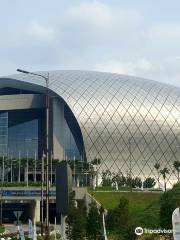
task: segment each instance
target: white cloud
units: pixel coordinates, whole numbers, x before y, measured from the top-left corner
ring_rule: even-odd
[[[46,26],[37,22],[36,23],[35,21],[31,23],[26,32],[27,32],[28,36],[30,36],[34,41],[47,42],[54,40],[55,34],[55,32],[53,28],[49,26]]]
[[[153,66],[150,62],[145,59],[139,59],[135,62],[127,62],[115,61],[111,61],[104,63],[98,64],[95,66],[95,70],[100,71],[111,72],[123,74],[136,75],[137,72],[144,72],[151,71],[153,67]]]
[[[177,24],[159,24],[152,26],[149,30],[149,37],[152,39],[159,39],[163,42],[169,40],[179,40],[180,38],[180,24],[176,23]]]
[[[169,82],[180,85],[180,50],[179,46],[180,38],[180,24],[177,19],[173,22],[170,17],[166,17],[166,21],[161,20],[160,15],[153,17],[153,22],[151,16],[144,12],[143,8],[139,8],[135,5],[127,4],[125,9],[117,1],[83,0],[81,1],[75,1],[60,10],[58,15],[56,10],[56,15],[50,14],[51,18],[46,16],[43,12],[39,15],[39,11],[35,14],[30,13],[28,17],[18,23],[11,20],[7,28],[3,30],[4,24],[0,21],[0,25],[2,29],[0,43],[0,54],[3,61],[9,68],[13,68],[17,64],[19,65],[24,64],[30,68],[36,69],[41,68],[82,69],[106,71],[132,75],[163,81]],[[58,3],[56,9],[61,6],[57,0]],[[2,69],[7,69],[8,73],[8,67]],[[6,65],[1,63],[2,66]],[[13,26],[12,30],[10,26]]]
[[[180,86],[180,59],[179,55],[174,57],[170,57],[160,61],[149,62],[151,61],[144,59],[146,58],[139,59],[136,61],[130,61],[126,62],[122,61],[110,61],[103,63],[97,64],[94,68],[94,70],[106,72],[109,72],[123,74],[142,77],[164,82],[171,84]]]
[[[112,21],[112,14],[110,8],[106,5],[102,3],[95,1],[91,1],[93,2],[89,2],[83,3],[78,6],[72,7],[67,10],[66,15],[66,21],[76,24],[78,22],[80,22],[80,26],[81,25],[85,24],[87,27],[91,27],[90,26],[94,28],[99,27],[103,27],[110,24]]]
[[[158,58],[164,61],[165,58],[174,57],[177,55],[180,55],[180,50],[179,46],[180,38],[180,25],[177,21],[177,23],[171,23],[157,24],[159,23],[150,26],[147,30],[146,35],[146,50],[145,54],[148,55],[152,56],[157,59]]]
[[[29,21],[31,22],[27,22],[21,23],[21,25],[16,30],[15,26],[13,29],[8,28],[4,30],[2,35],[0,39],[0,48],[7,49],[7,51],[10,49],[17,50],[20,46],[21,48],[25,46],[26,50],[32,46],[37,45],[44,43],[52,43],[55,39],[56,32],[54,27],[43,23],[43,24],[36,21]]]
[[[125,42],[133,41],[135,42],[143,23],[143,16],[137,11],[126,9],[116,8],[98,1],[94,1],[90,2],[86,2],[74,7],[69,8],[64,15],[63,21],[64,33],[64,37],[71,40],[73,45],[82,47],[86,45],[86,48],[90,48],[92,43],[92,46],[96,45],[107,46],[111,46],[114,48],[113,44],[120,45],[122,41]]]

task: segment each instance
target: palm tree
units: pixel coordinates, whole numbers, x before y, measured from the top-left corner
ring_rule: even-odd
[[[165,169],[164,167],[161,171],[160,169],[160,174],[161,174],[164,180],[164,187],[166,192],[166,178],[168,173],[169,175],[169,169],[165,167]]]
[[[173,164],[174,169],[177,171],[178,177],[178,181],[179,183],[180,171],[180,162],[178,161],[174,161]]]
[[[160,189],[160,183],[159,179],[160,171],[159,172],[160,168],[160,163],[157,162],[154,166],[154,168],[155,168],[157,172],[157,175],[158,185]]]

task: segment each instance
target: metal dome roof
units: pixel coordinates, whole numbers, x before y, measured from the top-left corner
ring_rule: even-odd
[[[162,166],[166,166],[171,169],[173,161],[178,160],[179,156],[178,148],[179,142],[178,138],[180,122],[179,114],[180,104],[180,89],[170,85],[140,78],[116,74],[87,71],[59,70],[61,71],[50,71],[50,89],[64,99],[72,111],[78,122],[81,129],[85,146],[86,154],[88,161],[98,158],[102,160],[99,168],[103,171],[108,168],[112,172],[119,171],[124,172],[129,171],[130,157],[132,162],[132,171],[135,176],[139,175],[146,176],[155,176],[156,172],[153,166],[156,162],[160,162]],[[7,78],[21,81],[43,86],[45,85],[41,78],[26,74],[17,74],[6,77],[0,78],[0,87]],[[42,74],[47,74],[47,72],[39,72]]]

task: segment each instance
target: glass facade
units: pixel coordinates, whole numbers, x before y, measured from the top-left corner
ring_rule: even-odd
[[[0,155],[3,156],[10,155],[14,157],[26,157],[27,155],[30,157],[38,156],[40,154],[43,144],[43,130],[42,126],[43,122],[43,114],[41,110],[18,110],[14,111],[10,111],[0,112]]]
[[[83,143],[81,131],[77,122],[77,121],[71,111],[67,105],[68,104],[65,104],[64,109],[64,119],[65,117],[64,131],[63,136],[64,134],[64,144],[65,154],[65,158],[71,160],[75,158],[80,160],[82,158],[81,154],[84,148]]]
[[[8,112],[0,112],[0,153],[1,157],[2,155],[6,156],[8,152]]]
[[[18,124],[9,128],[9,148],[10,154],[14,155],[12,156],[17,156],[19,155],[23,157],[24,157],[27,155],[33,157],[34,157],[35,153],[38,154],[38,119],[33,119],[35,120],[27,121],[28,122]]]
[[[75,156],[76,159],[80,159],[81,157],[79,151],[75,142],[74,137],[72,133],[67,124],[67,122],[65,122],[64,131],[64,149],[65,153],[64,154],[65,159],[69,160],[73,160]]]
[[[14,111],[6,111],[0,112],[0,156],[5,156],[10,155],[14,157],[24,157],[28,156],[33,158],[36,154],[37,157],[43,149],[43,138],[44,140],[43,133],[43,115],[42,110],[18,110]],[[69,160],[75,158],[80,160],[80,154],[74,139],[74,137],[66,121],[64,123],[64,158]]]

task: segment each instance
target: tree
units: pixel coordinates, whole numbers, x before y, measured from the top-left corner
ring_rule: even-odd
[[[124,197],[123,196],[120,200],[118,207],[116,211],[116,215],[117,214],[120,216],[118,217],[117,215],[115,216],[119,218],[115,219],[117,220],[116,224],[118,225],[116,226],[120,228],[118,229],[124,229],[129,220],[129,201]]]
[[[102,231],[103,233],[102,224],[102,215],[97,207],[96,203],[93,201],[90,205],[90,207],[87,218],[87,228],[86,226],[87,235],[88,239],[93,240],[98,240],[102,239]]]
[[[164,193],[161,198],[160,203],[160,223],[161,227],[167,229],[171,229],[172,227],[172,214],[175,209],[180,206],[180,200],[179,196],[180,190],[180,183],[176,183],[178,184],[174,185],[172,189]]]
[[[154,178],[148,177],[148,179],[147,177],[143,183],[144,188],[150,188],[154,187],[156,183]]]
[[[164,180],[164,187],[166,192],[166,182],[167,174],[169,174],[169,169],[165,167],[165,169],[164,167],[161,171],[160,169],[160,174],[161,174]]]
[[[94,165],[99,165],[101,163],[101,159],[100,158],[96,158],[90,162]]]
[[[123,172],[119,172],[116,174],[111,174],[113,175],[112,178],[112,182],[115,184],[117,181],[118,186],[121,187],[125,185],[126,183],[126,179],[122,173]]]
[[[180,179],[179,180],[180,174],[180,162],[178,161],[174,161],[173,164],[174,169],[177,171],[178,179],[178,183]]]
[[[126,198],[122,197],[120,200],[118,207],[115,208],[108,211],[107,217],[106,219],[107,225],[107,229],[111,232],[116,234],[114,235],[118,235],[119,239],[125,240],[126,239],[133,239],[135,238],[134,233],[135,225],[134,227],[130,219],[129,208],[129,202]]]
[[[160,189],[160,180],[159,182],[160,174],[160,163],[157,162],[154,166],[155,170],[156,168],[157,174],[158,186]]]
[[[67,217],[66,219],[67,227],[66,231],[67,239],[72,240],[84,240],[86,235],[86,210],[84,206],[78,207],[76,208],[74,204],[74,193],[72,193],[70,197],[70,203]]]
[[[82,209],[73,208],[68,215],[66,221],[68,225],[66,233],[67,234],[67,238],[71,240],[83,240],[85,238],[86,232],[85,222],[86,220],[85,215]]]
[[[136,177],[132,179],[132,187],[134,188],[139,187],[137,188],[141,188],[142,183],[141,178],[137,177]]]
[[[109,170],[105,170],[107,171],[102,172],[102,185],[105,186],[111,186],[112,182],[112,174]]]
[[[117,232],[119,230],[123,230],[126,226],[128,222],[129,218],[129,203],[127,199],[123,197],[122,197],[119,202],[119,203],[118,207],[115,208],[108,211],[107,219],[107,226],[109,230]]]
[[[132,187],[132,180],[133,182],[132,176],[128,173],[126,177],[126,186],[133,188]]]

